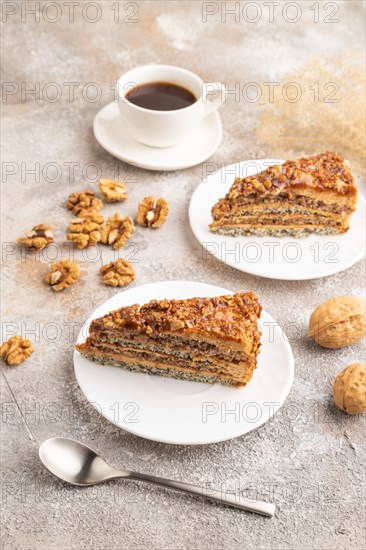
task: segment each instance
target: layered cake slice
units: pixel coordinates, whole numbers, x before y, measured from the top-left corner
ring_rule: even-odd
[[[227,195],[216,203],[212,209],[212,222],[209,227],[212,232],[227,235],[291,236],[302,237],[313,232],[321,234],[336,234],[346,232],[349,228],[350,216],[355,209],[357,200],[357,189],[348,162],[335,153],[327,152],[313,157],[305,157],[295,161],[287,161],[281,165],[274,165],[255,175],[243,178],[236,178]]]
[[[122,367],[133,371],[159,375],[194,381],[213,383],[218,382],[233,386],[243,386],[250,380],[257,365],[257,357],[260,346],[260,333],[258,322],[262,308],[255,293],[250,292],[211,298],[195,298],[180,300],[154,300],[142,306],[134,305],[115,310],[102,317],[92,321],[86,342],[75,346],[80,353],[95,362]]]

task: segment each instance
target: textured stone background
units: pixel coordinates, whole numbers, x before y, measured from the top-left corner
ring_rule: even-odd
[[[279,90],[294,80],[301,88],[303,97],[295,103],[284,100],[279,92],[271,102],[267,90],[259,103],[230,98],[221,110],[225,138],[210,162],[230,163],[248,158],[289,157],[333,148],[349,158],[362,187],[364,138],[363,69],[364,3],[360,1],[319,3],[319,22],[314,22],[313,2],[296,2],[303,12],[296,24],[284,20],[284,1],[276,8],[274,22],[268,22],[268,7],[257,1],[262,13],[256,24],[245,19],[254,19],[255,12],[242,12],[237,23],[231,15],[222,23],[221,12],[202,20],[202,2],[138,2],[137,23],[122,21],[133,9],[120,2],[120,22],[113,22],[112,1],[98,2],[102,17],[95,24],[84,20],[81,1],[71,22],[64,2],[58,2],[61,19],[51,24],[59,14],[39,1],[39,23],[33,14],[25,17],[25,3],[29,9],[35,2],[2,2],[2,9],[18,11],[3,23],[3,81],[19,85],[3,100],[3,163],[2,196],[3,255],[3,337],[13,329],[31,338],[38,352],[18,368],[2,367],[2,538],[5,549],[153,548],[153,549],[365,549],[364,466],[364,417],[347,417],[335,409],[330,392],[336,374],[351,362],[360,361],[364,352],[362,342],[340,351],[325,351],[306,339],[308,314],[322,300],[337,294],[363,294],[365,266],[362,261],[344,273],[308,282],[282,282],[245,275],[211,258],[205,260],[189,228],[187,210],[192,192],[200,182],[205,166],[164,174],[139,170],[117,161],[102,150],[92,137],[92,121],[98,110],[114,98],[110,86],[122,72],[139,64],[165,61],[195,70],[205,81],[221,80],[232,88],[236,82],[280,82]],[[105,176],[127,178],[131,198],[121,208],[133,216],[139,199],[148,193],[166,197],[172,206],[166,226],[156,233],[137,229],[133,242],[138,244],[135,285],[172,278],[203,281],[235,290],[257,290],[266,308],[281,324],[296,323],[297,332],[291,337],[296,364],[296,378],[287,402],[270,423],[247,436],[217,445],[193,447],[170,446],[147,441],[123,432],[107,422],[84,399],[74,379],[72,356],[74,332],[94,308],[118,291],[100,286],[97,271],[113,255],[104,248],[102,257],[74,255],[83,264],[84,278],[70,290],[56,295],[41,282],[48,264],[59,251],[55,246],[48,254],[22,256],[12,244],[21,233],[39,222],[50,222],[56,229],[57,241],[61,244],[70,217],[63,204],[70,191],[95,188],[96,170],[89,163],[97,163]],[[67,488],[44,470],[37,457],[38,445],[48,436],[63,435],[87,441],[114,464],[193,483],[210,482],[214,488],[240,487],[243,492],[274,500],[278,506],[276,517],[271,520],[162,490],[153,486],[118,482],[86,490]],[[97,82],[103,94],[95,103],[81,92],[86,83]],[[22,82],[28,89],[40,83],[40,101],[33,96],[21,97]],[[49,81],[60,85],[62,97],[54,103]],[[336,103],[328,103],[333,88],[324,88],[331,81],[339,86]],[[67,82],[76,82],[74,101],[69,100]],[[318,82],[320,91],[319,102],[308,87]],[[76,162],[74,178],[70,177],[67,163]],[[84,14],[90,19],[96,16],[92,8]],[[285,12],[286,19],[294,19],[294,11]],[[23,173],[34,166],[39,174]]]

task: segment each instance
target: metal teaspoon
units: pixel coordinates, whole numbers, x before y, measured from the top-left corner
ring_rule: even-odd
[[[150,482],[168,488],[207,498],[207,499],[244,510],[270,517],[274,515],[275,505],[271,503],[250,500],[235,494],[208,490],[202,487],[140,473],[117,469],[108,464],[91,449],[82,443],[71,439],[60,437],[55,437],[44,441],[39,448],[39,457],[48,470],[58,478],[73,485],[82,486],[89,486],[113,479],[122,478]]]

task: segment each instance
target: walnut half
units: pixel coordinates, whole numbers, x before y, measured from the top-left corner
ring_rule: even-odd
[[[154,196],[148,196],[143,199],[138,206],[138,211],[136,219],[138,224],[142,226],[147,227],[157,228],[161,226],[165,223],[169,210],[169,206],[166,200],[162,198],[156,200]]]
[[[127,187],[123,184],[111,179],[100,179],[99,184],[100,189],[104,197],[107,202],[117,202],[126,200],[128,197],[127,191]]]
[[[116,287],[123,287],[128,285],[135,279],[136,275],[132,265],[129,261],[120,258],[117,261],[108,263],[100,268],[100,272],[102,275],[102,282],[106,285]]]
[[[97,214],[102,207],[103,209],[103,204],[102,200],[96,197],[94,192],[90,190],[86,190],[84,191],[71,193],[68,198],[66,203],[66,207],[70,210],[76,215],[81,217],[92,213]]]
[[[96,214],[90,214],[83,217],[76,218],[70,223],[69,228],[70,233],[67,234],[67,240],[73,241],[77,248],[82,249],[95,244],[99,242],[101,238],[100,227],[104,220],[103,216]]]
[[[79,265],[65,259],[63,259],[58,262],[51,265],[51,271],[45,275],[45,282],[50,285],[51,285],[54,291],[60,291],[70,286],[76,282],[80,277],[80,269]]]
[[[135,229],[134,224],[132,218],[128,217],[124,217],[119,212],[114,215],[109,217],[106,223],[102,226],[101,231],[101,242],[104,244],[108,244],[113,245],[113,249],[118,249],[122,247],[132,235]]]
[[[25,233],[26,237],[18,238],[17,241],[20,245],[26,246],[28,248],[33,251],[40,250],[46,247],[50,243],[54,242],[54,239],[52,231],[52,227],[44,224],[40,224],[33,227],[33,229]]]
[[[19,336],[12,336],[7,342],[3,343],[0,349],[0,355],[3,359],[6,364],[14,366],[18,365],[27,359],[35,350],[32,345],[31,341],[23,338]]]

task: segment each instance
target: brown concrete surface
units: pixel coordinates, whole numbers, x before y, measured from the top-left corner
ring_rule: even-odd
[[[363,187],[364,113],[363,91],[364,1],[316,2],[298,1],[295,6],[275,6],[273,23],[269,21],[269,7],[261,2],[240,2],[238,20],[222,11],[235,3],[162,1],[120,2],[119,22],[114,22],[117,2],[96,2],[99,11],[80,0],[71,19],[66,2],[37,2],[39,16],[25,14],[35,2],[3,2],[3,82],[8,83],[2,105],[3,338],[13,331],[31,338],[37,351],[23,364],[14,368],[2,366],[2,544],[4,549],[223,549],[360,550],[365,548],[364,490],[365,486],[365,418],[346,416],[335,408],[331,394],[333,379],[346,365],[363,360],[364,342],[338,351],[324,351],[306,338],[309,314],[319,302],[335,295],[364,293],[365,273],[363,261],[336,276],[305,282],[272,281],[240,272],[204,256],[190,229],[187,214],[190,197],[207,169],[207,164],[179,172],[163,173],[134,169],[108,155],[96,142],[92,133],[93,118],[101,107],[114,99],[110,86],[123,72],[139,64],[163,62],[190,68],[207,81],[223,80],[229,89],[255,82],[263,92],[260,102],[231,96],[220,111],[224,130],[223,142],[209,162],[229,164],[243,159],[272,157],[289,158],[333,148],[351,161],[359,186]],[[101,286],[97,269],[114,255],[105,247],[99,256],[74,252],[83,269],[83,278],[65,293],[55,294],[41,282],[48,264],[61,248],[53,247],[47,254],[22,256],[12,242],[36,223],[47,222],[54,226],[58,244],[63,242],[70,215],[63,205],[70,191],[96,187],[97,170],[105,176],[127,178],[130,199],[120,207],[125,214],[135,215],[137,202],[148,193],[167,198],[172,207],[166,225],[156,233],[138,228],[132,240],[137,245],[135,285],[172,278],[201,281],[237,290],[257,290],[265,307],[283,326],[294,323],[291,339],[296,363],[295,381],[287,402],[273,420],[254,433],[224,443],[197,447],[169,446],[144,440],[119,430],[101,417],[82,395],[74,376],[72,357],[75,334],[91,311],[119,290]],[[151,486],[134,483],[112,483],[86,490],[70,488],[55,480],[38,461],[37,448],[44,439],[56,435],[75,437],[93,446],[113,464],[192,483],[209,483],[217,489],[239,488],[242,493],[273,500],[278,507],[275,519],[266,519]],[[302,95],[298,102],[291,101],[289,82],[295,82]],[[39,98],[23,92],[39,85]],[[275,83],[273,99],[266,83]],[[63,247],[62,255],[72,254],[70,247]],[[73,100],[67,93],[73,86],[75,94]],[[102,97],[92,102],[96,89]],[[117,210],[108,205],[105,214]]]

